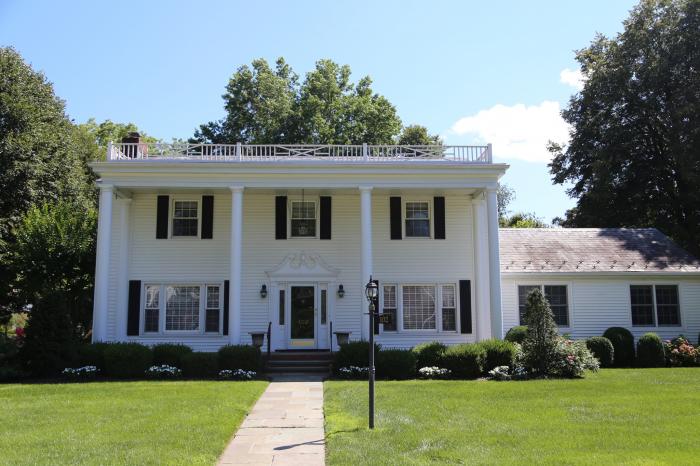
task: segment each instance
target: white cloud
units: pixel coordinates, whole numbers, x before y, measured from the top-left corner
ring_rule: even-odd
[[[560,103],[553,101],[545,101],[538,105],[528,106],[521,104],[510,106],[499,104],[470,116],[461,118],[452,125],[450,133],[458,135],[469,135],[476,142],[493,144],[494,157],[499,159],[510,158],[520,159],[533,162],[547,162],[551,161],[551,155],[546,149],[547,142],[551,140],[560,143],[568,143],[569,135],[569,125],[560,117]]]
[[[570,86],[574,88],[579,91],[583,89],[585,79],[583,75],[580,70],[572,70],[568,68],[564,68],[560,73],[560,82]]]

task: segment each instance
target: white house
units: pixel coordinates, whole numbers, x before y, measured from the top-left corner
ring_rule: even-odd
[[[568,332],[575,335],[600,334],[608,325],[630,326],[630,311],[622,309],[631,272],[613,277],[608,271],[560,274],[550,270],[516,270],[500,255],[496,184],[509,166],[492,162],[491,146],[255,145],[202,145],[130,142],[110,145],[106,162],[92,164],[99,177],[100,199],[93,337],[95,341],[180,342],[202,351],[213,351],[226,344],[251,343],[251,333],[269,332],[271,349],[335,349],[334,332],[349,332],[351,339],[366,339],[370,333],[364,288],[371,276],[379,282],[381,312],[393,316],[392,322],[375,326],[376,339],[385,346],[409,347],[423,341],[439,340],[450,344],[500,336],[517,322],[517,289],[522,285],[542,285],[549,297],[561,292],[549,285],[565,284]],[[680,326],[669,333],[700,331],[700,274],[694,259],[686,256],[683,271],[640,275],[639,284],[651,283],[654,300],[668,295],[667,289],[652,285],[676,284],[682,317]],[[604,296],[616,297],[606,312],[598,304]],[[512,243],[510,233],[502,232],[500,241]]]

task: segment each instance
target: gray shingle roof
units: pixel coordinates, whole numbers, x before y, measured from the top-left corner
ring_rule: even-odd
[[[630,272],[700,272],[700,261],[681,248],[656,228],[632,229],[609,228],[605,229],[584,228],[580,229],[553,228],[549,229],[499,229],[501,273],[528,273]]]

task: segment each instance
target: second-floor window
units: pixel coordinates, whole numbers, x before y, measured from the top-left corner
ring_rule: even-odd
[[[290,223],[291,237],[316,237],[316,203],[313,201],[291,201],[291,219]]]
[[[405,203],[405,237],[430,237],[430,216],[429,203],[422,201],[410,201]]]
[[[172,233],[172,237],[196,237],[198,234],[198,215],[199,211],[198,206],[198,201],[184,200],[176,200],[173,204]]]

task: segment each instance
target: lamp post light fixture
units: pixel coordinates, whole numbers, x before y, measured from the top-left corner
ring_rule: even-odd
[[[378,293],[378,286],[371,276],[365,288],[366,297],[369,302],[369,366],[368,370],[369,374],[369,428],[374,429],[375,399],[375,374],[374,351],[374,323],[377,311],[376,304]]]

